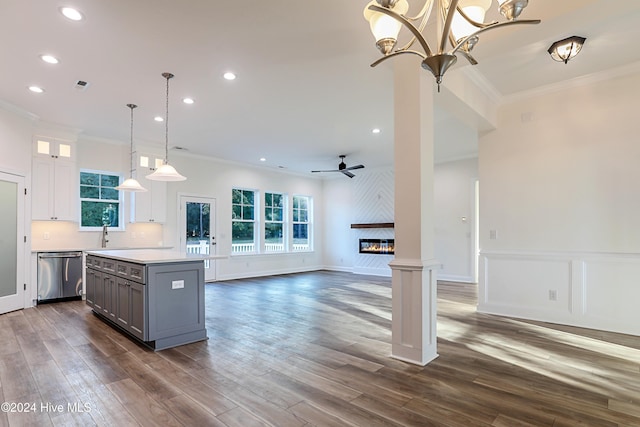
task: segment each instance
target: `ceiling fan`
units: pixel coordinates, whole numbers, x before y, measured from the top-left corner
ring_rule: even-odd
[[[366,167],[363,165],[358,165],[347,167],[344,161],[346,155],[338,155],[341,160],[338,166],[338,169],[334,170],[315,170],[311,171],[312,173],[325,172],[339,172],[345,175],[350,178],[353,178],[355,175],[349,171],[359,169]]]

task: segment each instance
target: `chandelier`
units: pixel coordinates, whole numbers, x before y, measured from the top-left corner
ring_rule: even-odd
[[[485,14],[491,7],[492,0],[426,0],[419,13],[412,17],[406,16],[409,6],[407,0],[373,0],[365,7],[364,14],[376,39],[376,45],[384,56],[370,65],[374,67],[385,60],[401,54],[413,54],[422,58],[422,68],[429,71],[434,75],[439,89],[445,72],[456,63],[458,53],[465,57],[473,66],[478,63],[470,53],[478,42],[480,34],[493,29],[518,24],[539,24],[541,20],[517,20],[521,12],[528,4],[528,0],[497,0],[500,12],[507,20],[484,23]],[[432,49],[423,34],[432,13],[436,13],[435,18],[437,25],[437,49]],[[412,38],[403,46],[396,48],[397,38],[403,25],[412,33]],[[422,51],[410,49],[417,40]],[[448,41],[451,48],[446,50]]]

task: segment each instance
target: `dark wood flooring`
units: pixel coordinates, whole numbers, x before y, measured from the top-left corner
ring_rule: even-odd
[[[208,341],[154,353],[132,341],[95,317],[84,303],[77,301],[44,305],[0,316],[0,400],[11,404],[0,413],[0,425],[215,426],[617,426],[640,426],[640,338],[611,333],[477,314],[475,285],[439,283],[438,358],[424,368],[390,358],[390,279],[323,271],[317,272],[206,284]]]

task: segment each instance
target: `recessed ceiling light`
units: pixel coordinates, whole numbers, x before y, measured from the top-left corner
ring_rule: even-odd
[[[164,121],[163,117],[157,116],[153,118],[155,119],[154,120],[157,122],[162,122]]]
[[[188,104],[193,104],[194,102],[195,101],[191,98],[186,97],[188,98],[183,98],[183,103]]]
[[[232,72],[227,72],[222,76],[227,80],[234,80],[236,79],[236,75]]]
[[[33,92],[36,93],[43,93],[44,91],[45,90],[37,86],[29,86],[28,89]]]
[[[378,128],[374,128],[372,131],[373,134],[378,134],[382,131]]]
[[[67,18],[74,21],[79,21],[83,19],[83,15],[77,10],[73,8],[69,7],[62,7],[60,10],[63,15]]]
[[[263,157],[259,159],[261,162],[265,162],[266,160],[267,159]]]
[[[45,54],[41,55],[40,56],[41,60],[50,64],[58,64],[59,62],[59,60],[55,57],[51,55]]]

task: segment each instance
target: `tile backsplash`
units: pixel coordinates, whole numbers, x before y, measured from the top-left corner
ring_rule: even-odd
[[[98,231],[80,231],[78,223],[63,221],[31,221],[31,245],[33,251],[41,250],[76,249],[82,250],[87,249],[96,249],[101,247],[102,232]],[[147,248],[163,246],[163,224],[141,223],[127,223],[124,231],[108,229],[108,239],[107,248]]]

